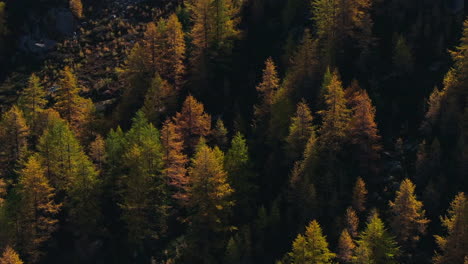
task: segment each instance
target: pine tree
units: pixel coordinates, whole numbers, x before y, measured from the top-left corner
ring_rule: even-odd
[[[446,216],[441,218],[442,226],[447,230],[447,234],[445,237],[441,236],[435,236],[436,242],[440,250],[435,255],[432,262],[436,264],[449,263],[463,263],[467,256],[468,248],[468,200],[465,194],[461,192],[457,194],[457,195],[451,203]]]
[[[236,38],[239,33],[236,28],[238,21],[236,17],[239,11],[234,5],[232,0],[213,0],[211,6],[212,4],[213,26],[213,46],[217,49],[228,49],[232,48],[232,40]]]
[[[37,262],[44,253],[41,248],[50,238],[52,233],[56,228],[58,220],[55,218],[61,206],[62,205],[54,203],[54,188],[50,186],[45,175],[45,169],[40,163],[36,156],[31,156],[26,163],[24,168],[20,172],[19,184],[21,199],[20,206],[18,210],[19,216],[20,243],[30,262]]]
[[[166,228],[168,197],[166,180],[162,177],[163,163],[163,152],[159,132],[152,124],[148,122],[143,113],[139,111],[133,120],[132,127],[126,135],[128,141],[124,148],[123,161],[127,173],[123,178],[121,183],[122,195],[120,206],[122,210],[122,218],[127,227],[129,242],[133,245],[139,245],[148,239],[153,238],[159,239],[165,233]]]
[[[6,6],[5,2],[0,2],[0,39],[1,39],[6,35],[7,35],[9,31],[7,25],[7,15],[5,10],[5,6]]]
[[[293,245],[292,252],[288,253],[294,264],[321,264],[332,263],[332,259],[336,256],[328,248],[328,244],[325,237],[322,233],[322,229],[316,220],[312,220],[306,228],[305,236],[299,234],[297,238],[294,240]]]
[[[29,77],[28,85],[21,93],[18,103],[20,107],[23,111],[26,118],[29,124],[33,130],[35,130],[39,112],[41,112],[45,107],[47,103],[46,96],[46,92],[40,82],[40,80],[34,73]]]
[[[321,46],[323,50],[323,56],[325,59],[325,65],[334,65],[335,63],[336,55],[340,46],[341,39],[345,37],[344,31],[348,25],[341,24],[342,10],[340,10],[340,1],[336,0],[315,0],[311,2],[312,4],[312,19],[316,26],[318,36],[321,42]]]
[[[212,134],[213,140],[215,144],[223,150],[225,150],[227,146],[228,141],[227,136],[228,132],[225,126],[224,127],[224,123],[221,118],[218,118],[216,121],[215,126],[211,134]]]
[[[385,228],[384,224],[379,217],[377,212],[373,212],[370,216],[366,228],[362,232],[357,242],[357,246],[353,263],[361,264],[374,263],[397,263],[396,259],[399,254],[399,249],[393,238]]]
[[[5,163],[6,169],[12,169],[14,164],[20,159],[24,156],[27,150],[27,138],[29,135],[29,128],[27,125],[22,112],[17,106],[12,106],[3,116],[0,122],[0,140],[2,143],[2,149],[5,153]]]
[[[93,104],[91,100],[82,98],[79,94],[80,90],[77,79],[74,73],[70,67],[66,66],[61,73],[61,78],[59,79],[57,92],[56,90],[55,95],[55,109],[60,113],[61,117],[65,119],[75,130],[79,130],[84,124],[88,119],[91,113]]]
[[[379,158],[380,154],[379,153],[382,148],[380,144],[380,137],[378,134],[377,124],[375,122],[375,109],[365,89],[357,91],[352,99],[353,108],[352,109],[352,116],[350,124],[350,135],[352,144],[355,146],[356,150],[353,155],[356,155],[359,162],[361,173],[369,175],[370,174],[376,173],[376,162]]]
[[[340,80],[337,72],[334,72],[329,84],[326,89],[324,97],[325,101],[326,109],[318,112],[322,115],[322,126],[319,131],[320,135],[320,142],[322,146],[326,146],[332,152],[339,150],[341,143],[347,135],[349,129],[350,111],[347,107],[341,80]]]
[[[81,0],[69,0],[69,6],[72,13],[79,19],[81,19],[83,16],[83,6]]]
[[[413,71],[414,65],[413,56],[410,47],[408,46],[404,37],[400,35],[397,40],[395,45],[393,57],[393,63],[395,68],[397,72],[401,72],[407,74],[411,73]]]
[[[354,238],[356,238],[358,235],[359,219],[355,211],[352,207],[348,207],[346,210],[345,221],[346,219],[346,228],[349,234]]]
[[[252,197],[255,191],[255,187],[253,183],[253,174],[250,163],[248,146],[244,137],[241,133],[237,132],[231,141],[231,145],[224,160],[224,167],[228,175],[230,185],[234,188],[235,192],[233,196],[236,203],[236,208],[240,209],[236,215],[243,213],[248,213],[252,206]]]
[[[288,143],[287,147],[290,154],[292,160],[296,160],[303,152],[306,145],[311,135],[314,131],[314,128],[312,124],[313,118],[310,110],[305,101],[298,102],[296,113],[291,119],[291,124],[289,128],[289,134],[285,141]]]
[[[183,136],[185,147],[191,152],[198,143],[200,137],[205,137],[209,135],[211,128],[211,116],[204,112],[204,108],[203,104],[196,100],[193,96],[189,95],[185,100],[183,105],[181,111],[176,114],[174,118],[174,122],[177,128],[177,132]]]
[[[308,98],[315,98],[316,94],[311,89],[318,76],[319,66],[317,46],[317,41],[311,37],[310,29],[305,29],[301,42],[291,60],[291,70],[287,74],[285,81],[287,88],[293,90],[297,98],[305,97]]]
[[[188,195],[189,193],[188,205],[193,213],[189,218],[190,224],[191,225],[197,242],[193,245],[198,247],[200,251],[198,251],[204,258],[209,255],[211,240],[215,238],[218,234],[228,231],[229,226],[227,225],[226,220],[231,208],[234,204],[232,197],[234,191],[228,183],[227,173],[223,169],[224,154],[216,147],[213,149],[209,147],[202,141],[198,146],[189,169],[189,186]]]
[[[58,117],[55,119],[51,119],[43,134],[39,139],[38,147],[41,163],[45,166],[47,177],[54,188],[58,190],[69,190],[75,177],[78,166],[77,162],[83,153],[82,149],[78,141],[66,122]]]
[[[23,264],[23,262],[20,258],[18,254],[16,253],[14,249],[13,249],[9,246],[7,246],[4,251],[1,257],[0,258],[0,264]]]
[[[356,211],[361,212],[365,211],[366,207],[365,206],[366,200],[366,196],[368,192],[366,188],[366,184],[365,183],[361,177],[358,177],[355,184],[353,191],[352,202],[353,207]]]
[[[186,166],[188,162],[188,158],[183,152],[183,146],[184,144],[182,136],[177,130],[175,125],[171,120],[166,120],[161,131],[161,141],[163,148],[163,161],[164,165],[163,174],[169,181],[169,185],[175,188],[174,198],[183,204],[187,203],[187,190],[188,180]]]
[[[276,72],[276,67],[271,57],[266,60],[261,83],[256,87],[257,92],[258,92],[261,99],[261,103],[255,107],[255,117],[260,118],[270,113],[271,113],[271,106],[273,105],[276,92],[279,88],[279,84],[280,80],[279,81],[277,70]]]
[[[337,257],[340,261],[340,263],[352,263],[352,259],[356,245],[355,245],[353,240],[350,235],[346,229],[344,229],[341,234],[338,243],[338,252]]]
[[[240,251],[240,246],[236,240],[232,237],[231,237],[228,242],[226,249],[226,251],[224,261],[223,263],[228,264],[234,264],[241,263],[242,259],[241,258],[242,256]]]
[[[399,189],[396,193],[395,201],[389,201],[390,209],[392,213],[392,220],[391,225],[396,234],[399,241],[403,244],[414,242],[420,239],[419,235],[424,234],[429,220],[425,216],[425,212],[422,207],[423,206],[422,202],[418,201],[414,193],[415,189],[415,185],[408,179],[402,181]]]

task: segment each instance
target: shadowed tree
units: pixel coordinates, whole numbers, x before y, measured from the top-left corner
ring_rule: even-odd
[[[446,216],[441,218],[442,225],[447,231],[447,236],[435,236],[436,242],[439,248],[433,259],[433,263],[437,264],[448,263],[463,263],[466,258],[468,250],[468,199],[464,193],[458,193],[457,195],[451,203]]]

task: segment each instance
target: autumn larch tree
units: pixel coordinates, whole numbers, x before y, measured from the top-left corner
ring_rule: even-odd
[[[366,188],[366,185],[364,181],[361,177],[358,177],[355,184],[353,189],[352,200],[352,205],[355,210],[359,212],[364,212],[366,208],[365,205],[366,201],[366,197],[368,192]]]
[[[99,205],[98,201],[99,181],[97,177],[97,173],[91,161],[84,151],[73,132],[69,127],[67,122],[57,116],[50,120],[44,133],[39,139],[38,147],[39,153],[39,160],[45,169],[46,175],[52,185],[58,192],[66,194],[69,199],[65,199],[64,208],[71,222],[75,225],[80,228],[80,235],[88,234],[92,232],[99,217]]]
[[[311,112],[308,106],[305,101],[298,102],[297,109],[295,115],[291,119],[291,124],[289,127],[289,134],[286,139],[288,152],[290,154],[291,160],[296,160],[303,153],[311,134],[315,131],[312,123],[313,119]]]
[[[154,77],[151,67],[152,63],[150,54],[148,56],[148,51],[144,43],[137,42],[132,48],[124,62],[123,66],[116,69],[119,75],[119,79],[125,84],[126,88],[123,93],[122,100],[115,113],[118,120],[130,120],[138,109],[140,109],[145,96],[146,92],[151,85]]]
[[[175,124],[169,118],[163,125],[161,132],[161,141],[163,148],[163,155],[162,159],[164,164],[163,171],[163,175],[169,181],[169,185],[175,189],[174,192],[173,197],[182,204],[187,203],[187,194],[188,180],[186,167],[188,162],[188,158],[183,151],[184,144],[182,136],[177,130]]]
[[[354,250],[356,246],[352,238],[346,229],[344,229],[341,234],[338,243],[338,250],[337,257],[340,261],[340,263],[352,263],[352,258],[354,254]]]
[[[446,216],[441,217],[442,226],[447,230],[447,236],[435,236],[436,242],[439,248],[433,259],[433,263],[437,264],[448,263],[466,263],[466,258],[468,255],[468,198],[463,192],[457,194],[453,201],[451,203]]]
[[[55,190],[49,184],[45,174],[45,169],[40,163],[37,157],[33,155],[27,161],[24,168],[20,171],[19,190],[21,197],[20,205],[18,209],[19,215],[20,244],[23,252],[28,256],[28,261],[33,262],[37,262],[44,253],[41,248],[50,238],[57,226],[57,221],[56,216],[61,206],[54,201]]]
[[[257,92],[258,92],[261,103],[255,107],[255,115],[257,119],[260,119],[267,115],[271,113],[271,108],[273,104],[275,95],[280,86],[280,82],[276,68],[276,67],[271,57],[266,60],[261,82],[256,88]]]
[[[326,146],[332,152],[340,149],[340,145],[349,132],[350,111],[347,106],[347,102],[344,93],[341,80],[340,80],[337,72],[335,71],[326,89],[324,96],[326,109],[318,112],[322,115],[322,125],[319,131],[320,137],[319,141],[322,146]]]
[[[90,156],[100,170],[102,170],[105,160],[105,151],[106,147],[105,145],[105,141],[102,136],[98,134],[97,136],[96,134],[95,140],[90,144],[89,151]]]
[[[362,231],[357,242],[357,247],[355,250],[355,255],[352,262],[357,264],[378,263],[383,263],[394,264],[398,263],[396,258],[399,256],[399,249],[394,239],[385,228],[384,224],[379,217],[377,212],[373,212],[370,216],[366,228]]]
[[[21,92],[21,95],[18,101],[19,106],[23,110],[25,117],[33,131],[35,131],[37,121],[39,112],[41,112],[45,107],[47,103],[46,96],[46,92],[43,87],[39,78],[33,73],[29,78],[27,87]]]
[[[18,254],[14,249],[9,246],[7,246],[3,252],[2,256],[0,258],[0,264],[23,264],[23,262]]]
[[[336,62],[339,53],[344,49],[346,41],[350,40],[354,40],[363,53],[367,52],[373,40],[371,31],[373,23],[370,14],[372,5],[370,0],[353,0],[349,1],[331,0],[312,0],[312,19],[316,26],[321,49],[322,49],[324,60],[323,62],[324,66],[334,66]]]
[[[296,99],[305,98],[315,99],[318,93],[312,88],[319,72],[319,63],[317,47],[317,40],[312,38],[311,33],[309,29],[305,29],[301,42],[298,47],[291,60],[292,65],[285,78],[285,86],[292,90],[292,94],[295,95]]]
[[[58,83],[58,87],[55,93],[54,97],[56,101],[55,108],[60,114],[62,118],[66,120],[74,130],[78,132],[89,119],[93,105],[91,99],[86,99],[80,96],[80,88],[76,76],[70,67],[66,66],[62,72]]]
[[[182,78],[183,78],[185,71],[184,61],[185,55],[185,47],[184,32],[176,14],[173,14],[166,19],[162,18],[156,23],[152,22],[148,23],[144,35],[142,44],[146,53],[147,66],[148,66],[152,76],[156,74],[160,75],[162,79],[168,81],[176,90],[180,89],[183,82]]]
[[[312,220],[306,228],[305,236],[299,234],[293,243],[292,250],[288,255],[291,260],[290,263],[299,264],[331,264],[335,254],[331,252],[328,248],[328,244],[325,237],[322,233],[322,229],[316,220]]]
[[[354,146],[356,151],[353,154],[358,161],[361,174],[371,176],[375,174],[377,169],[377,162],[380,156],[380,151],[382,147],[380,144],[380,137],[378,134],[377,124],[375,122],[375,109],[366,91],[361,89],[353,94],[355,95],[351,99],[351,104],[353,105],[350,126],[350,134],[351,142]]]
[[[81,19],[83,16],[83,6],[81,0],[69,0],[69,7],[72,12],[76,17],[76,18]]]
[[[4,163],[5,169],[9,170],[13,168],[16,162],[25,155],[28,147],[27,143],[27,139],[29,135],[30,131],[22,112],[17,106],[12,106],[10,110],[3,114],[2,118],[0,122],[0,140],[2,143],[2,149],[5,153]]]
[[[171,84],[165,80],[161,78],[157,72],[151,83],[151,85],[148,89],[145,96],[143,105],[142,110],[149,121],[155,124],[159,124],[165,115],[173,113],[176,100],[176,92]]]
[[[355,209],[354,211],[352,207],[348,207],[346,210],[345,218],[345,222],[346,228],[349,234],[350,235],[354,238],[356,238],[358,235],[359,223],[359,219],[357,215]]]
[[[215,146],[214,150],[201,141],[197,147],[189,171],[188,205],[192,213],[189,217],[189,221],[195,238],[194,245],[197,254],[205,259],[211,255],[211,246],[217,246],[209,242],[219,237],[220,235],[229,230],[229,226],[226,221],[234,202],[232,198],[233,190],[228,181],[228,177],[223,167],[224,156],[221,150]]]
[[[204,112],[204,108],[203,104],[196,100],[193,96],[189,95],[185,100],[182,107],[181,111],[177,113],[173,119],[176,126],[178,132],[183,136],[185,147],[189,152],[193,151],[195,146],[198,144],[200,137],[204,137],[208,136],[211,130],[211,116]]]
[[[395,201],[390,201],[390,211],[392,212],[391,227],[397,235],[397,238],[401,245],[414,246],[412,243],[419,241],[420,235],[424,234],[429,220],[425,216],[425,212],[423,209],[423,205],[421,201],[417,200],[415,193],[415,185],[408,179],[404,179],[401,183],[399,190],[396,193]]]
[[[160,139],[160,133],[145,117],[141,110],[134,116],[132,127],[126,135],[127,143],[124,148],[123,161],[127,173],[121,181],[121,188],[122,194],[120,206],[122,210],[122,219],[127,225],[129,243],[134,246],[138,246],[144,244],[147,239],[160,239],[165,232],[167,227],[166,223],[168,200],[167,186],[166,179],[162,178],[163,162],[163,151]]]
[[[185,72],[185,68],[184,63],[186,48],[185,46],[184,33],[182,29],[182,25],[179,20],[176,14],[172,14],[166,19],[161,19],[158,23],[156,28],[157,32],[157,37],[155,44],[155,61],[159,75],[166,80],[178,90],[180,89],[183,83],[183,79]]]

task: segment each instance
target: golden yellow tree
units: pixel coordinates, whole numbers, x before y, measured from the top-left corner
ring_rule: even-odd
[[[203,104],[196,100],[193,96],[189,95],[185,100],[182,107],[181,111],[177,113],[173,119],[178,131],[183,137],[185,147],[189,149],[189,151],[193,150],[198,143],[200,137],[205,137],[210,134],[211,128],[211,116],[204,112],[204,108]]]
[[[169,183],[175,190],[173,197],[183,204],[187,202],[188,197],[187,195],[188,179],[186,166],[188,162],[188,158],[183,152],[183,148],[184,144],[182,136],[177,130],[176,126],[169,118],[163,125],[161,132],[161,141],[163,148],[163,175],[169,182]]]
[[[261,82],[256,88],[257,92],[258,92],[261,99],[261,103],[255,107],[255,117],[259,118],[271,112],[271,107],[274,102],[274,98],[276,93],[279,88],[279,82],[280,82],[276,68],[276,67],[271,57],[266,60]]]
[[[17,106],[12,106],[3,116],[0,122],[0,140],[2,143],[2,149],[6,154],[5,160],[3,164],[7,167],[11,169],[18,159],[23,157],[27,150],[27,139],[30,131],[22,112]]]
[[[20,258],[18,254],[14,249],[9,246],[7,246],[4,251],[1,257],[0,258],[0,264],[23,264],[23,262]]]
[[[65,119],[75,130],[79,131],[82,126],[88,121],[92,110],[93,105],[91,100],[83,98],[79,94],[81,90],[79,86],[78,81],[73,71],[70,67],[66,66],[61,73],[61,78],[59,79],[57,92],[56,90],[55,95],[55,109],[60,113],[61,117]]]
[[[397,236],[397,239],[403,244],[407,245],[417,241],[420,239],[420,235],[425,233],[426,228],[429,221],[425,216],[425,212],[423,209],[423,205],[421,201],[417,200],[415,193],[414,195],[415,185],[408,179],[404,179],[401,183],[400,187],[396,194],[395,200],[389,202],[391,213],[392,211],[391,225]]]
[[[69,3],[69,5],[70,9],[75,16],[80,19],[83,17],[83,6],[81,0],[70,0]]]
[[[51,233],[55,230],[58,221],[55,217],[62,205],[54,203],[54,188],[50,186],[45,174],[45,169],[40,163],[36,156],[33,155],[29,158],[24,167],[20,172],[19,184],[21,199],[19,211],[20,243],[24,251],[28,256],[29,261],[33,262],[37,262],[43,254],[40,248],[51,237]]]
[[[365,205],[366,201],[366,196],[368,192],[366,188],[366,184],[365,183],[361,177],[358,177],[357,179],[353,190],[352,203],[354,209],[359,212],[362,212],[366,209]]]

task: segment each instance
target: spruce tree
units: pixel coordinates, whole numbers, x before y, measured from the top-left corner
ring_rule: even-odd
[[[374,263],[390,263],[388,264],[398,263],[396,259],[399,254],[399,249],[394,239],[385,228],[384,224],[379,217],[377,212],[373,212],[370,216],[366,227],[361,233],[357,242],[357,246],[353,260],[353,263],[361,264]]]

